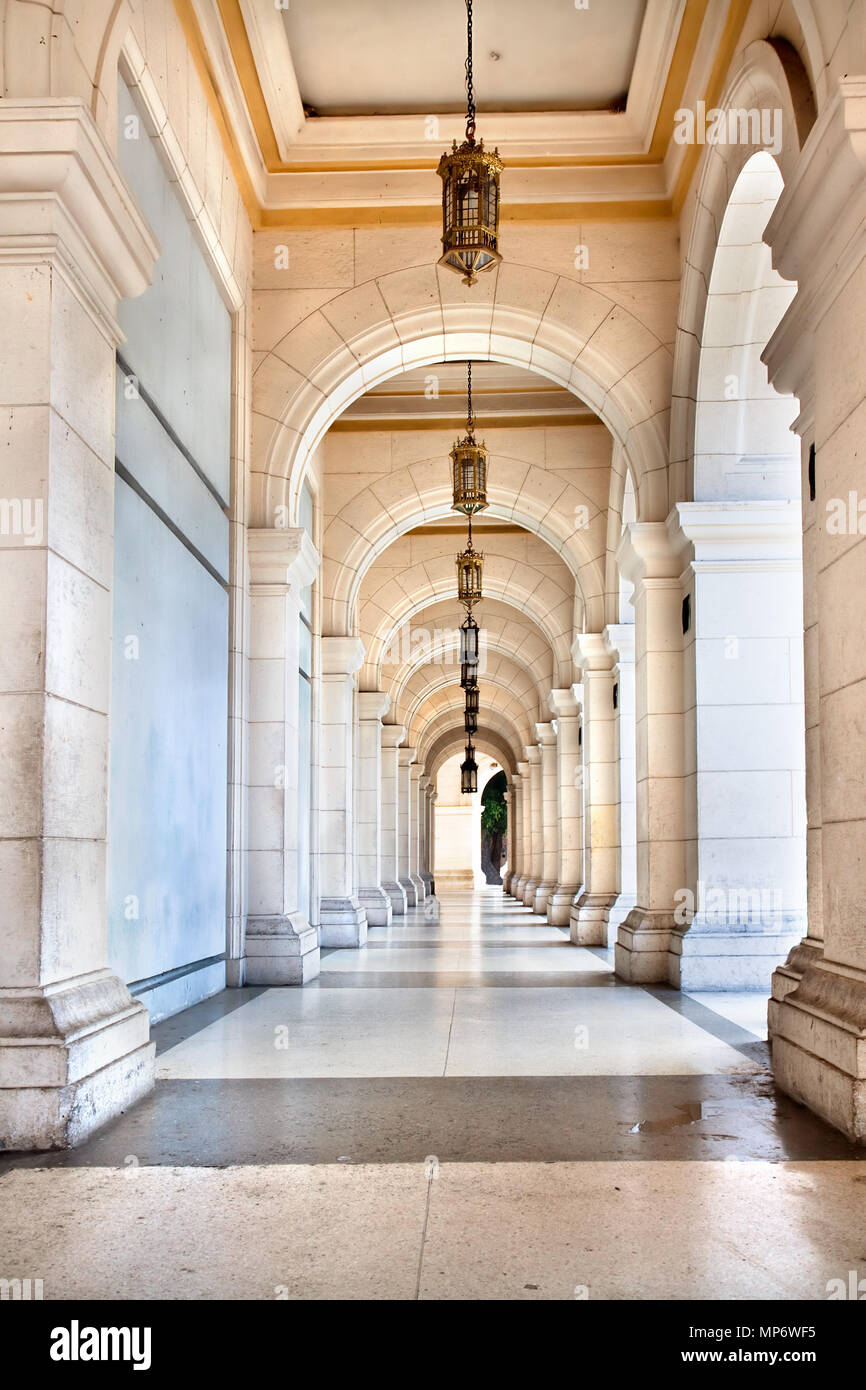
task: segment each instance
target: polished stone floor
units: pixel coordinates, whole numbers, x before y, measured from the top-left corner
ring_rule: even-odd
[[[0,1246],[11,1272],[44,1279],[45,1297],[441,1299],[826,1298],[828,1280],[866,1274],[866,1153],[774,1091],[768,1068],[764,999],[754,995],[685,995],[663,987],[634,987],[615,980],[609,951],[580,948],[496,889],[429,902],[389,928],[372,928],[366,949],[325,951],[320,979],[305,988],[228,991],[157,1026],[158,1081],[153,1095],[73,1152],[0,1158]]]

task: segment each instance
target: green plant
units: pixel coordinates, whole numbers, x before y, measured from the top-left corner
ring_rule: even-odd
[[[492,797],[483,804],[481,822],[482,831],[486,834],[493,835],[504,833],[507,827],[507,806],[503,799]]]

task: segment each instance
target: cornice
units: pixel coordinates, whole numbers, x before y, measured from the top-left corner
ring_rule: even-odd
[[[782,194],[764,235],[772,251],[773,266],[784,278],[799,283],[797,295],[763,355],[773,385],[780,391],[800,395],[802,385],[810,379],[812,336],[816,326],[866,256],[866,78],[843,78],[809,135],[794,173]]]
[[[40,98],[23,100],[5,99],[0,105],[0,261],[19,263],[47,260],[59,263],[113,344],[124,340],[115,318],[118,300],[139,296],[150,284],[159,249],[85,103],[69,98]]]

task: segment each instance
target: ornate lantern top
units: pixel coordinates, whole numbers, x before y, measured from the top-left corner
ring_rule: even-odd
[[[453,142],[451,151],[441,156],[437,172],[443,181],[443,253],[439,263],[457,271],[468,285],[476,283],[478,272],[490,270],[502,260],[498,251],[499,185],[503,164],[497,149],[485,152],[483,141],[475,141],[476,126],[472,58],[472,0],[467,0],[467,46],[466,75],[467,99],[466,139],[459,147]]]

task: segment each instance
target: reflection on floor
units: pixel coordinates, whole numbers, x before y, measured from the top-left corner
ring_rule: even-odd
[[[493,890],[450,895],[372,932],[366,950],[325,952],[320,979],[305,989],[231,990],[156,1027],[159,1081],[153,1095],[75,1152],[0,1159],[0,1244],[13,1273],[41,1278],[50,1297],[245,1298],[825,1298],[828,1280],[866,1274],[866,1248],[858,1234],[866,1214],[866,1153],[774,1091],[767,1067],[765,1000],[756,995],[682,995],[665,987],[631,987],[613,978],[610,952],[578,948],[521,906]]]

